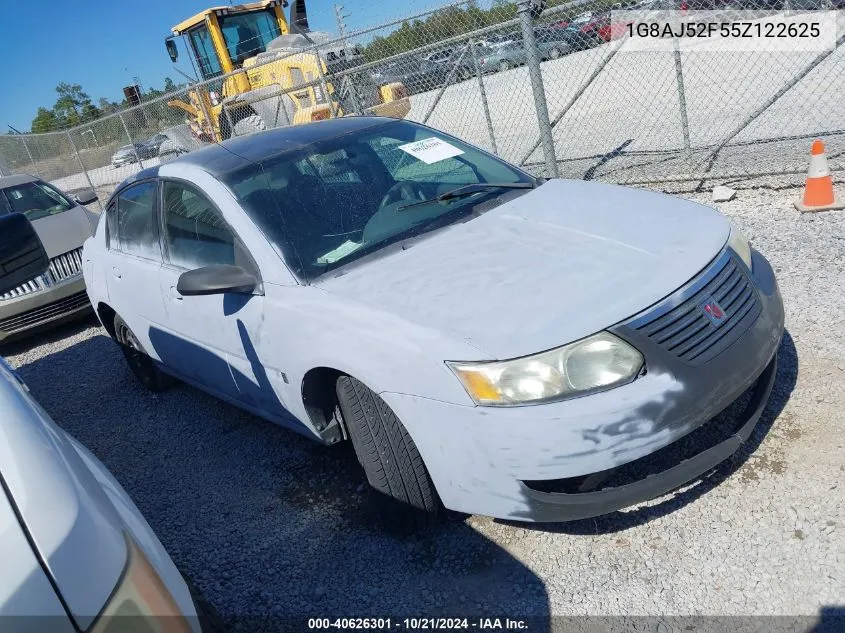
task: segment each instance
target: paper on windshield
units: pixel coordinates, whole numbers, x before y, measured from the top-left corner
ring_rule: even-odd
[[[463,154],[462,150],[437,137],[432,137],[399,146],[399,149],[405,152],[427,164],[431,164]]]
[[[363,245],[363,243],[359,243],[349,240],[348,240],[336,248],[317,259],[317,263],[324,264],[328,264],[333,263],[352,253]]]

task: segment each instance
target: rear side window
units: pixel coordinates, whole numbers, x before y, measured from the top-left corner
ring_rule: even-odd
[[[188,269],[194,269],[210,265],[232,265],[236,263],[235,248],[235,237],[220,214],[207,198],[190,186],[177,182],[165,182],[163,189],[165,236],[169,260],[174,265]]]
[[[118,196],[116,207],[112,204],[107,211],[107,222],[110,248],[116,249],[129,254],[160,261],[161,255],[155,211],[156,183],[151,181],[129,187]]]

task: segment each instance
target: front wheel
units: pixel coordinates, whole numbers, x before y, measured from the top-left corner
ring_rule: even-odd
[[[504,72],[510,69],[511,67],[510,63],[506,60],[502,60],[498,65],[498,69],[500,72]]]
[[[119,345],[127,363],[135,376],[146,388],[154,392],[163,391],[173,384],[173,378],[161,371],[150,356],[145,353],[137,338],[125,322],[119,315],[115,315],[114,322],[115,339]]]
[[[409,434],[396,415],[380,397],[359,381],[348,376],[341,376],[336,383],[336,391],[342,415],[356,454],[370,485],[378,493],[377,506],[382,523],[390,530],[401,533],[413,532],[433,523],[441,512],[441,503],[421,456]]]
[[[549,51],[549,55],[550,59],[558,59],[560,58],[562,53],[560,49],[556,47],[554,47]]]

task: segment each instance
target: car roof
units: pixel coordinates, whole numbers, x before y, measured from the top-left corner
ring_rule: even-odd
[[[337,137],[359,130],[392,122],[398,120],[387,117],[375,117],[351,116],[292,126],[283,127],[232,139],[185,154],[167,163],[168,165],[181,164],[188,164],[196,166],[217,177],[224,175],[249,163],[259,163],[313,143]]]
[[[26,174],[20,174],[18,175],[13,175],[0,177],[0,188],[4,188],[18,185],[31,182],[35,182],[39,180],[38,177]]]

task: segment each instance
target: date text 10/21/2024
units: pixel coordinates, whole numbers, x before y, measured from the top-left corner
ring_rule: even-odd
[[[413,630],[516,630],[526,631],[530,628],[525,620],[505,618],[457,618],[435,617],[412,617],[399,619],[387,618],[308,618],[308,630],[346,630],[353,629],[383,631],[398,629]]]

